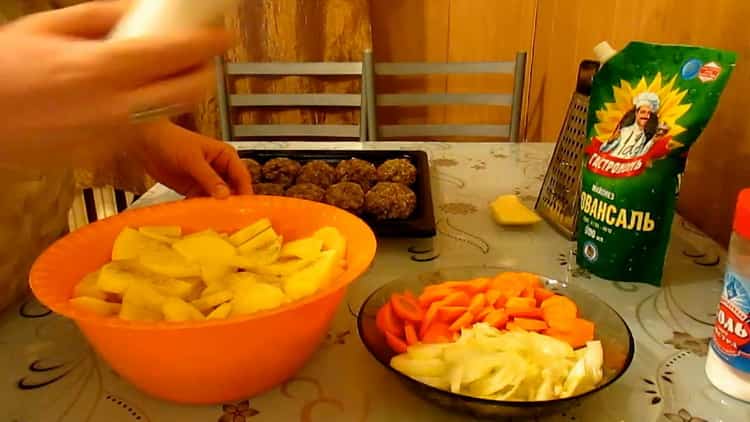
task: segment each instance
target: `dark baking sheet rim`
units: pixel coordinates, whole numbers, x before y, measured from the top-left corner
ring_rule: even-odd
[[[419,150],[301,150],[243,149],[238,151],[241,158],[252,158],[262,163],[273,158],[290,158],[304,163],[312,160],[319,159],[327,161],[339,161],[354,158],[358,158],[372,162],[377,165],[389,159],[400,158],[407,158],[417,167],[417,181],[411,186],[417,197],[417,206],[412,217],[408,219],[398,220],[379,221],[365,217],[363,219],[379,237],[406,238],[431,238],[437,234],[431,185],[429,159],[425,151]]]

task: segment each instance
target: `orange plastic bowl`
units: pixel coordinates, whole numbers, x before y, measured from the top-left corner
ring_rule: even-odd
[[[30,283],[35,296],[48,308],[73,320],[103,359],[122,376],[147,393],[171,401],[194,404],[214,404],[247,398],[268,390],[288,379],[300,370],[322,341],[332,318],[349,285],[369,268],[376,250],[375,236],[369,227],[358,218],[334,207],[298,199],[258,196],[242,196],[224,200],[194,199],[129,211],[108,219],[83,227],[56,242],[37,259],[30,274]],[[277,231],[287,239],[301,238],[324,226],[332,226],[340,230],[348,242],[346,272],[326,288],[312,296],[271,311],[225,320],[187,323],[147,322],[132,322],[98,316],[76,310],[69,303],[75,284],[85,275],[109,261],[114,240],[123,227],[164,224],[180,225],[186,233],[210,228],[222,232],[235,231],[262,217],[268,217]]]

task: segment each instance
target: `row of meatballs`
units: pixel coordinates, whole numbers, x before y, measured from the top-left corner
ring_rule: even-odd
[[[335,168],[323,160],[315,160],[302,165],[297,161],[286,158],[274,158],[261,166],[256,160],[244,159],[254,181],[262,181],[253,185],[255,194],[267,195],[286,196],[327,203],[356,214],[364,213],[379,220],[404,219],[410,217],[416,207],[416,195],[408,186],[416,182],[416,169],[407,159],[398,159],[388,160],[376,168],[372,163],[356,158],[339,162]]]

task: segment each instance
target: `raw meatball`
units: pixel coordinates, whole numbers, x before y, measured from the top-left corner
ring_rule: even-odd
[[[242,161],[244,162],[251,176],[253,182],[256,183],[260,182],[262,178],[262,168],[260,164],[256,161],[252,159],[243,159]]]
[[[417,171],[415,166],[407,159],[392,159],[385,162],[378,167],[377,172],[378,180],[382,182],[391,182],[400,183],[406,185],[412,185],[416,180]]]
[[[362,188],[359,184],[351,182],[340,182],[328,188],[325,195],[325,201],[329,204],[353,213],[360,213],[364,205],[365,199],[365,195]]]
[[[336,183],[337,179],[336,172],[334,168],[324,161],[320,160],[315,160],[309,162],[302,167],[296,180],[296,184],[306,184],[308,183],[320,186],[325,189]]]
[[[283,196],[284,196],[285,192],[285,188],[283,185],[274,183],[257,183],[253,185],[253,192],[258,195]]]
[[[368,214],[379,220],[394,219],[403,219],[407,218],[414,212],[416,205],[416,195],[411,189],[402,184],[390,182],[380,182],[367,193],[365,208]]]
[[[309,200],[318,202],[322,202],[325,196],[325,190],[319,186],[311,183],[301,183],[303,184],[298,184],[291,187],[286,191],[286,196],[297,198]]]
[[[301,168],[300,164],[293,160],[286,158],[275,158],[265,163],[262,169],[263,175],[266,182],[275,183],[287,187],[293,184]]]
[[[377,172],[374,165],[361,159],[354,158],[340,162],[336,168],[337,175],[340,182],[353,182],[359,184],[365,192],[368,191],[377,180]]]

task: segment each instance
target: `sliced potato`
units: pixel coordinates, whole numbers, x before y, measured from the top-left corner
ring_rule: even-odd
[[[323,249],[336,251],[336,257],[338,261],[344,261],[346,255],[347,243],[345,238],[339,230],[333,227],[325,227],[320,229],[313,234],[313,237],[323,241]]]
[[[228,237],[229,242],[237,247],[250,240],[271,227],[271,223],[269,219],[264,218],[244,228],[237,231]]]
[[[172,246],[177,252],[185,258],[190,261],[201,263],[226,264],[232,257],[236,255],[236,251],[233,245],[214,232],[196,235],[184,238],[174,243]]]
[[[114,243],[112,253],[112,260],[114,261],[135,259],[145,252],[158,249],[165,246],[162,242],[149,238],[132,228],[127,227],[120,232]]]
[[[96,287],[104,292],[122,295],[133,284],[141,282],[148,282],[149,278],[142,274],[135,272],[135,267],[133,262],[129,261],[116,261],[104,265],[100,271],[97,280]]]
[[[278,237],[279,237],[272,227],[270,227],[265,230],[246,242],[237,247],[237,251],[242,255],[248,255],[254,253],[254,251],[265,248],[277,241]]]
[[[312,237],[289,242],[283,245],[280,254],[280,258],[290,258],[311,259],[315,259],[319,257],[323,246],[323,240]]]
[[[314,261],[311,260],[295,259],[279,261],[272,264],[264,266],[253,267],[250,271],[263,275],[281,277],[286,277],[294,274],[311,265]]]
[[[171,244],[178,240],[182,235],[182,230],[180,226],[143,226],[138,228],[138,231],[143,235],[152,239]]]
[[[178,322],[187,321],[199,321],[205,319],[204,315],[194,306],[178,298],[172,297],[166,300],[162,306],[162,312],[166,321]]]
[[[76,308],[103,316],[109,316],[116,315],[119,313],[121,306],[119,303],[113,303],[92,297],[82,296],[71,299],[70,302]]]
[[[159,292],[159,290],[150,283],[141,281],[131,284],[123,296],[123,304],[128,303],[147,310],[157,313],[161,313],[162,307],[168,297]]]
[[[297,300],[310,295],[316,292],[323,286],[329,282],[337,266],[336,251],[327,251],[322,253],[320,258],[306,268],[294,272],[285,279],[284,284],[284,291],[290,300]]]
[[[228,290],[222,290],[208,295],[203,296],[190,303],[202,312],[206,312],[216,307],[233,299],[233,292]]]
[[[74,298],[81,297],[89,297],[104,300],[107,298],[107,293],[99,288],[97,282],[101,271],[96,271],[86,275],[74,288],[73,296]]]
[[[201,268],[199,264],[188,260],[176,251],[166,247],[160,249],[146,252],[139,256],[138,263],[142,268],[157,275],[174,278],[179,278],[200,277],[201,273]]]
[[[251,285],[256,284],[260,282],[260,277],[252,273],[248,272],[238,272],[231,275],[225,279],[225,287],[232,291],[236,292],[244,289]]]
[[[279,236],[265,247],[248,252],[244,255],[238,255],[232,258],[231,263],[237,267],[246,270],[272,264],[279,259],[281,250],[282,250],[283,238]]]
[[[232,304],[230,301],[219,306],[212,311],[207,315],[206,319],[210,320],[219,319],[225,319],[229,317],[231,313],[232,308]]]
[[[235,267],[221,263],[216,263],[206,262],[201,265],[201,277],[204,283],[209,287],[219,285],[226,278],[236,271]]]
[[[176,297],[184,300],[192,295],[198,294],[202,284],[200,280],[193,279],[189,281],[187,280],[181,280],[170,278],[162,278],[160,279],[154,279],[152,284],[155,289],[165,296],[170,297]]]
[[[130,321],[149,321],[153,322],[163,320],[163,315],[159,312],[146,309],[129,302],[123,302],[120,309],[119,318]]]
[[[283,291],[279,287],[263,283],[256,283],[244,286],[236,292],[232,301],[232,307],[231,314],[236,315],[251,314],[259,311],[277,308],[283,304],[286,298]]]

